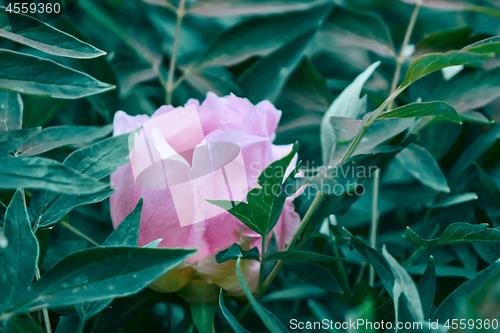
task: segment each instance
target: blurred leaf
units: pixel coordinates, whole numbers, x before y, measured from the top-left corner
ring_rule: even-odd
[[[42,327],[34,322],[32,318],[24,315],[15,315],[8,318],[6,322],[5,329],[4,333],[19,333],[23,332],[38,333],[43,333],[46,331]]]
[[[444,322],[450,318],[457,318],[462,304],[466,299],[476,291],[483,287],[486,282],[500,278],[500,260],[497,260],[470,280],[464,283],[452,292],[439,306],[432,316],[432,320],[438,320]]]
[[[245,279],[241,270],[241,258],[238,258],[236,264],[236,274],[240,284],[247,298],[259,317],[271,332],[289,332],[286,328],[276,317],[276,316],[267,310],[258,303],[253,296],[251,291]]]
[[[336,7],[323,28],[318,34],[317,42],[320,46],[329,50],[347,47],[357,47],[367,49],[383,56],[390,57],[395,57],[395,51],[391,35],[389,30],[383,19],[373,12],[369,11],[352,10],[347,8],[340,7]]]
[[[29,288],[6,312],[20,313],[32,311],[44,307],[52,308],[65,306],[83,302],[99,300],[114,297],[121,297],[135,294],[191,256],[196,251],[180,249],[157,249],[122,247],[102,247],[88,249],[70,254],[61,260]]]
[[[301,284],[283,289],[277,290],[270,292],[263,296],[260,302],[265,303],[265,302],[288,301],[297,301],[309,299],[314,297],[319,299],[328,295],[324,289],[312,284]]]
[[[462,11],[469,11],[483,13],[497,17],[500,17],[500,10],[494,8],[488,7],[478,6],[474,4],[482,2],[471,0],[431,0],[429,1],[423,1],[422,5],[427,7],[445,10]],[[414,4],[421,1],[419,0],[402,0],[405,2]]]
[[[286,197],[280,197],[277,192],[283,182],[284,174],[298,150],[298,143],[294,143],[291,153],[281,159],[274,162],[263,170],[258,179],[258,184],[262,187],[252,189],[247,195],[247,199],[248,203],[222,200],[206,200],[209,202],[226,210],[241,221],[247,227],[261,235],[267,235],[275,226],[282,212]],[[297,168],[285,180],[291,179],[296,175]],[[288,196],[294,195],[289,193]]]
[[[414,56],[420,56],[427,53],[438,52],[445,52],[451,50],[457,50],[461,49],[470,43],[472,38],[470,36],[473,30],[473,27],[465,26],[467,27],[453,28],[435,32],[427,35],[417,44]]]
[[[500,190],[493,180],[490,177],[478,164],[474,162],[474,166],[475,166],[478,173],[479,179],[484,186],[484,188],[488,194],[498,207],[500,207]]]
[[[0,157],[0,164],[2,167],[0,170],[0,188],[9,189],[22,188],[39,189],[43,189],[70,194],[91,194],[103,190],[109,185],[94,178],[71,169],[60,163],[51,159],[40,157]]]
[[[0,105],[0,131],[17,130],[22,128],[23,112],[23,103],[21,98],[19,94],[9,92],[0,90],[0,99],[2,102]]]
[[[481,124],[484,125],[492,125],[496,122],[495,121],[488,118],[481,113],[476,111],[466,111],[461,113],[460,112],[460,116],[463,121],[464,121]]]
[[[30,129],[23,129],[4,131],[0,131],[0,155],[6,155],[15,151],[18,147],[22,145],[40,132],[41,128],[32,128]]]
[[[311,263],[305,262],[294,262],[291,267],[295,270],[301,273],[305,278],[319,287],[329,292],[343,294],[344,292],[341,286],[329,270],[322,266],[318,264]]]
[[[231,260],[237,260],[239,257],[243,260],[255,260],[260,261],[260,255],[259,251],[256,247],[249,249],[251,250],[246,251],[241,248],[239,244],[233,243],[229,249],[221,251],[216,254],[215,259],[218,264]]]
[[[195,15],[214,17],[223,16],[248,16],[265,15],[282,13],[286,13],[294,11],[302,11],[329,3],[325,0],[275,0],[271,1],[265,0],[200,0],[188,8],[188,13]]]
[[[472,192],[468,192],[466,193],[452,194],[437,202],[429,206],[429,208],[435,209],[448,207],[460,204],[478,199],[477,194]]]
[[[460,113],[467,110],[476,109],[485,106],[500,96],[500,68],[495,68],[487,71],[472,71],[460,73],[449,81],[441,83],[433,92],[432,99],[446,101],[456,109]]]
[[[423,275],[417,284],[418,291],[420,296],[423,312],[424,318],[428,318],[430,317],[436,290],[436,274],[434,260],[433,256],[430,255],[427,267]]]
[[[276,101],[284,86],[287,80],[302,60],[305,51],[310,41],[314,36],[316,32],[316,28],[308,30],[296,38],[287,43],[282,47],[267,56],[260,59],[245,70],[238,80],[239,85],[246,94],[250,101],[257,103],[266,99],[272,102]]]
[[[139,235],[141,218],[141,214],[143,206],[143,198],[141,197],[138,202],[133,211],[125,217],[115,229],[105,240],[101,246],[128,246],[137,247],[139,242]]]
[[[305,31],[317,26],[320,20],[324,17],[330,6],[323,6],[321,7],[314,7],[308,11],[292,12],[284,13],[277,16],[270,16],[254,18],[247,20],[233,27],[219,35],[215,39],[210,45],[206,53],[200,62],[200,66],[204,66],[231,65],[242,62],[254,56],[265,56],[275,51],[283,45],[295,39]]]
[[[365,83],[380,64],[380,62],[376,62],[369,67],[354,80],[334,101],[324,115],[321,124],[321,132],[320,130],[323,161],[323,164],[329,165],[335,141],[334,135],[330,123],[330,117],[340,117],[358,119],[366,112],[366,96],[360,98],[362,88]]]
[[[406,87],[410,85],[425,76],[441,69],[452,66],[461,65],[476,64],[493,57],[493,54],[488,53],[484,54],[478,54],[470,52],[460,51],[451,51],[446,53],[442,53],[428,54],[420,57],[411,64],[401,85],[402,87]]]
[[[290,251],[285,251],[273,253],[267,256],[265,260],[279,260],[302,261],[325,262],[335,261],[338,260],[343,260],[343,258],[332,257],[332,256],[322,254],[313,252],[293,250],[288,250]]]
[[[50,54],[66,57],[84,59],[95,58],[106,54],[106,52],[100,50],[70,35],[27,15],[19,14],[12,12],[7,13],[4,7],[0,7],[0,36],[31,47]]]
[[[229,311],[225,305],[224,302],[222,289],[220,290],[219,299],[219,305],[224,316],[228,322],[235,333],[250,333],[249,331],[242,327],[234,317]]]
[[[433,246],[452,244],[474,242],[500,242],[500,230],[488,228],[488,224],[484,223],[485,224],[474,225],[463,222],[458,222],[450,225],[445,229],[440,237],[428,240],[423,239],[419,236],[408,226],[406,230],[406,238],[421,247],[427,248]]]
[[[347,322],[357,322],[363,320],[364,323],[371,323],[375,321],[374,317],[375,307],[375,302],[372,297],[368,296],[363,300],[363,302],[347,312],[346,311],[345,320]],[[377,331],[370,325],[359,325],[355,330],[351,327],[348,328],[347,332],[352,333],[374,333]]]
[[[66,99],[76,99],[104,92],[115,88],[113,86],[102,82],[84,73],[72,69],[52,61],[34,56],[3,49],[0,49],[0,89],[18,92],[24,94]]]
[[[497,54],[500,53],[500,36],[493,36],[495,37],[488,38],[477,42],[467,46],[462,49],[462,50],[477,53],[493,53]],[[500,9],[498,12],[500,17]]]
[[[311,311],[315,316],[315,317],[321,321],[326,319],[326,320],[330,321],[333,317],[328,311],[321,303],[316,301],[313,299],[308,299],[307,304]],[[337,333],[340,332],[333,327],[329,327],[325,330],[330,333]]]
[[[398,322],[400,317],[399,310],[399,301],[401,296],[404,295],[409,310],[412,315],[414,321],[419,322],[424,322],[425,319],[419,293],[416,286],[408,272],[387,252],[385,245],[382,250],[382,254],[389,264],[394,277],[393,293],[392,298],[393,298],[396,317],[395,321]]]
[[[24,102],[23,125],[24,128],[41,127],[45,126],[67,107],[71,102],[71,100],[57,99],[51,98],[47,96],[44,97],[40,96],[33,96],[29,95],[25,97]],[[40,110],[44,110],[44,112],[39,112]]]
[[[27,212],[24,194],[21,190],[17,190],[14,195],[6,211],[3,231],[8,243],[0,245],[0,264],[3,268],[0,272],[0,293],[2,296],[0,300],[0,312],[16,301],[19,297],[33,281],[38,262],[39,248],[37,240],[33,233]]]
[[[406,171],[407,171],[421,183],[439,192],[449,193],[450,191],[447,181],[439,165],[430,153],[423,147],[415,143],[410,143],[406,148],[396,155],[396,158]]]
[[[199,70],[193,69],[186,70],[184,73],[184,77],[189,84],[203,95],[205,95],[209,92],[213,92],[219,96],[224,96],[232,93],[242,97],[243,94],[240,88],[233,80],[231,73],[225,67],[218,67],[216,68],[208,68]]]
[[[465,150],[462,153],[453,166],[449,174],[448,178],[452,184],[453,183],[458,180],[458,179],[467,168],[483,154],[490,149],[500,136],[500,123],[491,128],[485,133],[476,138],[473,142],[469,144]]]
[[[416,103],[408,104],[389,111],[381,114],[377,119],[406,118],[418,117],[433,116],[456,123],[461,124],[461,119],[459,115],[456,110],[452,106],[445,102],[437,102]]]
[[[40,154],[53,149],[67,145],[72,145],[89,143],[105,136],[111,133],[113,129],[113,124],[103,126],[55,126],[44,129],[29,141],[19,147],[18,152],[23,156],[32,156]]]

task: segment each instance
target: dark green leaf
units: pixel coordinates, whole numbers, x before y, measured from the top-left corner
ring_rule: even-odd
[[[500,259],[493,263],[470,280],[464,283],[456,289],[442,302],[432,316],[433,321],[437,319],[443,322],[450,318],[456,318],[461,308],[462,303],[471,295],[489,281],[493,279],[497,281],[500,277]]]
[[[402,87],[408,86],[423,77],[431,73],[444,68],[452,66],[461,65],[476,64],[493,57],[493,54],[478,54],[470,52],[452,51],[445,53],[439,53],[424,55],[417,59],[411,64],[401,85]]]
[[[280,0],[276,1],[258,0],[230,0],[200,0],[190,7],[188,12],[195,15],[214,17],[225,16],[247,16],[264,15],[284,13],[295,11],[302,11],[329,3],[325,0],[292,0],[286,1]]]
[[[139,242],[139,235],[140,227],[141,215],[143,204],[143,199],[141,198],[132,212],[126,216],[123,220],[109,236],[105,240],[102,245],[105,246],[123,246],[121,245],[137,247]]]
[[[18,150],[19,154],[25,156],[30,156],[37,155],[56,148],[67,145],[83,144],[88,143],[106,136],[111,133],[113,129],[113,124],[103,126],[61,126],[49,127],[43,130],[35,136],[29,141],[22,145]]]
[[[4,131],[0,131],[0,155],[5,155],[13,152],[20,146],[30,139],[38,133],[40,132],[41,128],[34,128],[30,129],[23,129]]]
[[[7,14],[4,7],[0,7],[0,36],[31,47],[50,54],[67,57],[83,59],[95,58],[106,54],[106,52],[100,50],[74,37],[33,18],[29,16],[12,12]]]
[[[362,117],[366,111],[366,96],[360,98],[362,88],[365,83],[380,64],[380,62],[376,62],[369,67],[354,80],[334,101],[324,115],[321,124],[321,143],[323,160],[323,164],[328,165],[330,161],[335,140],[330,121],[330,117],[340,117],[358,119]]]
[[[383,19],[373,12],[369,11],[353,10],[341,7],[336,7],[323,28],[318,34],[317,42],[319,46],[329,50],[336,51],[340,48],[349,47],[357,47],[367,49],[383,56],[391,57],[395,56],[394,46],[390,32]]]
[[[17,190],[14,195],[7,209],[4,224],[4,234],[8,243],[0,247],[0,264],[3,268],[0,272],[0,293],[2,296],[0,299],[0,312],[16,301],[20,295],[24,294],[27,288],[33,281],[38,262],[39,248],[37,240],[32,231],[26,208],[24,194],[21,190]]]
[[[195,250],[173,249],[157,249],[122,247],[101,247],[88,249],[70,254],[61,260],[36,282],[21,297],[17,298],[16,303],[11,305],[7,312],[21,313],[28,312],[45,307],[52,308],[115,297],[129,296],[141,290],[192,255]]]
[[[327,262],[338,260],[343,260],[343,258],[332,257],[332,256],[311,252],[305,251],[291,250],[289,251],[285,251],[273,253],[267,256],[265,260],[279,260],[302,261],[325,262]]]
[[[470,34],[471,34],[474,28],[467,26],[466,27],[454,28],[439,31],[427,35],[417,44],[415,54],[416,55],[420,56],[424,54],[436,52],[445,52],[451,50],[458,50],[469,44],[471,40]]]
[[[419,281],[417,285],[418,291],[420,296],[424,317],[426,319],[430,317],[431,312],[435,295],[436,287],[436,273],[434,259],[431,255],[426,269],[423,275]]]
[[[478,198],[476,193],[469,192],[467,193],[453,194],[448,196],[441,200],[429,206],[433,209],[442,208],[453,206],[456,205],[475,200],[479,199]]]
[[[358,320],[362,320],[365,322],[374,322],[375,302],[373,298],[369,296],[366,296],[362,303],[358,305],[354,308],[346,312],[345,317],[345,321],[350,322],[358,322]],[[370,325],[360,325],[356,330],[349,329],[348,332],[350,333],[354,331],[357,333],[374,333],[377,331]]]
[[[211,43],[207,52],[201,61],[201,66],[231,65],[241,62],[254,56],[264,56],[276,50],[284,44],[296,38],[304,32],[316,26],[320,20],[324,17],[328,7],[315,7],[310,10],[305,12],[295,12],[287,13],[277,16],[271,16],[255,18],[245,21],[240,24],[235,26],[221,34]]]
[[[237,218],[250,229],[262,235],[266,235],[273,229],[281,215],[286,198],[278,193],[278,189],[280,189],[287,169],[298,150],[298,143],[295,143],[290,153],[281,159],[274,162],[263,170],[258,179],[258,184],[262,187],[252,189],[247,195],[247,199],[248,203],[240,202],[217,200],[209,200],[207,201],[224,209]],[[297,167],[286,179],[293,179],[297,171]],[[288,196],[293,195],[293,193],[288,193]]]
[[[396,155],[396,158],[403,167],[421,183],[439,192],[449,193],[450,191],[447,181],[438,164],[432,155],[423,147],[414,143],[410,143],[406,148]]]
[[[257,103],[266,99],[272,102],[276,101],[290,75],[300,63],[304,55],[304,53],[310,41],[316,33],[316,28],[308,30],[279,49],[267,56],[260,59],[251,66],[242,74],[238,80],[239,85],[246,94],[250,101]]]
[[[245,279],[241,270],[241,258],[238,258],[236,264],[236,274],[240,284],[247,298],[259,317],[271,332],[289,332],[286,328],[276,317],[276,316],[267,310],[255,300],[249,287]]]
[[[477,53],[493,53],[497,54],[500,53],[500,36],[493,36],[495,37],[488,38],[467,46],[462,49],[463,51],[467,51]]]
[[[250,333],[249,331],[242,327],[234,317],[229,311],[225,305],[224,302],[222,289],[220,290],[219,299],[219,305],[224,316],[230,325],[234,332],[239,333]]]
[[[113,86],[102,82],[84,73],[80,72],[59,64],[53,61],[25,54],[3,49],[0,49],[0,89],[18,92],[24,94],[42,96],[49,96],[54,98],[69,99],[76,99],[104,92],[115,88]]]
[[[452,106],[445,102],[428,102],[424,103],[418,103],[408,104],[404,106],[397,108],[381,114],[377,119],[405,118],[432,116],[436,117],[456,123],[461,124],[461,119],[458,113]]]
[[[318,264],[311,263],[305,262],[293,262],[291,268],[301,273],[305,278],[319,287],[329,292],[343,294],[344,292],[341,285],[335,278],[329,270],[322,266]]]
[[[256,247],[249,249],[251,250],[246,251],[241,248],[239,244],[233,243],[229,249],[222,251],[218,252],[215,257],[217,263],[220,264],[227,261],[232,260],[237,260],[239,257],[243,260],[255,260],[260,261],[260,255],[259,251]]]
[[[477,111],[465,111],[460,114],[461,119],[464,121],[482,124],[485,125],[492,125],[496,122],[495,121],[488,118],[481,113]]]
[[[488,228],[488,224],[473,225],[465,222],[458,222],[450,225],[445,229],[440,237],[428,240],[423,239],[419,236],[409,227],[407,227],[406,234],[406,238],[421,247],[427,248],[428,247],[442,245],[475,242],[500,242],[500,230],[491,228]]]
[[[263,296],[260,302],[264,303],[266,302],[285,301],[306,300],[312,298],[321,298],[326,296],[329,294],[324,289],[313,284],[301,284],[270,292]]]
[[[70,194],[91,194],[102,190],[108,186],[107,184],[100,182],[96,179],[71,169],[56,161],[47,158],[39,157],[0,157],[0,164],[2,167],[0,170],[0,188],[11,189],[20,188],[43,189]]]
[[[23,112],[23,103],[21,98],[19,94],[9,92],[5,91],[0,91],[0,99],[2,102],[0,105],[0,130],[2,131],[17,130],[22,128]]]
[[[15,315],[8,318],[6,322],[5,329],[4,333],[19,333],[23,332],[36,333],[43,333],[46,331],[42,327],[34,322],[32,318],[24,315]]]

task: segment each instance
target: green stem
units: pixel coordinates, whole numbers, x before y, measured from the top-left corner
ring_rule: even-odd
[[[378,203],[379,192],[380,178],[380,169],[377,169],[374,174],[373,186],[372,207],[371,225],[370,236],[370,244],[372,248],[376,248],[377,244],[377,234],[379,218]],[[375,271],[373,267],[374,266],[370,266],[369,275],[369,286],[373,287],[375,280]]]
[[[47,333],[52,333],[49,315],[48,311],[46,307],[45,306],[42,310],[44,321],[45,326],[46,330]],[[36,280],[39,280],[41,276],[40,273],[40,271],[38,267],[36,267],[35,276]]]
[[[180,0],[179,7],[177,11],[177,16],[176,27],[172,49],[172,53],[169,66],[169,71],[166,86],[166,104],[168,105],[172,103],[172,95],[174,88],[173,80],[176,64],[180,34],[181,30],[182,20],[185,14],[185,0]]]
[[[259,285],[259,289],[263,287],[262,286],[264,282],[264,269],[265,259],[267,240],[267,234],[263,234],[261,238],[262,238],[261,260],[260,265],[260,274]]]
[[[60,223],[69,230],[80,237],[84,239],[90,243],[98,247],[102,246],[96,242],[89,237],[87,236],[77,229],[73,227],[68,223],[65,221],[61,221]]]
[[[406,261],[401,264],[403,265],[401,266],[406,267],[412,264],[422,253],[425,249],[424,247],[419,247]]]
[[[345,294],[347,294],[348,298],[352,298],[352,293],[346,269],[344,260],[338,260],[334,263],[337,267],[338,272],[339,270],[340,279],[339,283],[340,283]],[[335,257],[340,257],[340,253],[337,246],[337,242],[336,241],[333,245],[333,252]]]

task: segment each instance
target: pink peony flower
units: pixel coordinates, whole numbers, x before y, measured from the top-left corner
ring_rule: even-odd
[[[247,228],[237,219],[225,211],[213,213],[203,220],[187,223],[180,221],[187,213],[189,218],[195,218],[192,210],[197,208],[194,197],[187,196],[188,192],[180,192],[182,196],[179,201],[179,191],[163,177],[165,170],[159,167],[155,171],[139,173],[150,166],[150,156],[165,159],[165,150],[178,156],[163,168],[179,169],[182,176],[201,165],[195,151],[212,143],[231,143],[240,148],[243,164],[239,166],[242,171],[229,176],[244,186],[243,196],[252,188],[257,187],[257,178],[263,169],[274,161],[283,157],[291,151],[292,145],[279,146],[272,143],[281,114],[270,102],[264,101],[254,105],[246,99],[232,95],[221,97],[209,92],[201,106],[197,100],[190,99],[184,107],[162,106],[150,117],[146,115],[130,116],[120,110],[114,116],[114,136],[130,132],[141,126],[150,139],[149,143],[141,145],[137,135],[130,162],[120,167],[111,177],[112,187],[117,189],[111,197],[111,215],[115,228],[133,209],[142,196],[144,203],[142,212],[139,245],[143,246],[159,238],[163,239],[158,247],[171,248],[197,248],[196,254],[180,267],[170,272],[150,286],[154,289],[164,292],[175,292],[192,282],[213,283],[233,294],[243,294],[235,275],[234,260],[220,265],[215,262],[215,254],[237,242],[246,250],[261,243],[260,236]],[[289,242],[297,229],[300,221],[289,197],[274,231],[281,250]],[[228,184],[209,177],[198,182],[199,194],[205,199],[217,198],[228,191]],[[244,261],[243,270],[253,291],[257,288],[259,276],[259,263],[255,261]],[[295,159],[290,167],[295,166]]]

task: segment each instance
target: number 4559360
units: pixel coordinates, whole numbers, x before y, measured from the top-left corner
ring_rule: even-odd
[[[43,4],[45,3],[10,3],[5,10],[9,13],[20,13],[25,14],[32,13],[30,14],[38,13],[42,14],[44,13],[48,14],[55,13],[60,13],[61,9],[61,5],[58,3],[53,4],[49,3]]]

